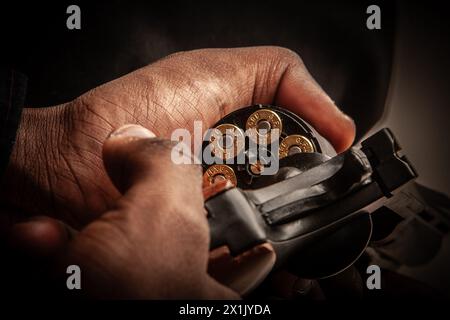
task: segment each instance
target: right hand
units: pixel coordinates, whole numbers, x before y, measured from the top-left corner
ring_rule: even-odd
[[[201,166],[190,164],[174,164],[171,160],[171,150],[174,145],[171,141],[155,138],[154,134],[139,125],[129,125],[120,128],[112,133],[103,145],[103,159],[108,174],[114,184],[122,194],[111,209],[106,211],[80,231],[69,236],[60,238],[59,250],[55,251],[51,257],[59,261],[61,276],[68,265],[78,265],[81,270],[81,293],[96,298],[156,299],[234,299],[239,298],[238,294],[221,285],[208,275],[207,268],[209,253],[209,230],[203,202]],[[37,222],[33,221],[16,224],[14,228],[17,237]],[[64,226],[53,219],[46,218],[47,226],[53,225],[54,233],[64,234]]]

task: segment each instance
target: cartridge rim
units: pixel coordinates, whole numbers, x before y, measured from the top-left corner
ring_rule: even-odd
[[[280,159],[288,156],[290,153],[291,148],[295,147],[299,148],[301,152],[308,153],[315,152],[315,148],[311,140],[306,137],[302,135],[292,135],[285,137],[280,144],[279,149],[279,155]]]
[[[271,144],[278,136],[271,135],[271,130],[278,129],[281,135],[282,129],[282,122],[281,118],[275,111],[268,109],[261,109],[254,112],[247,118],[246,125],[246,129],[249,136],[252,140],[258,143]],[[262,134],[259,129],[266,129],[269,128],[268,132],[266,134]],[[263,124],[262,128],[261,127],[261,123]]]
[[[217,176],[221,176],[232,183],[235,187],[237,184],[237,179],[234,171],[230,166],[223,164],[216,164],[211,166],[205,171],[205,172],[203,176],[204,184],[209,185],[211,185],[215,183],[215,178],[216,180]]]

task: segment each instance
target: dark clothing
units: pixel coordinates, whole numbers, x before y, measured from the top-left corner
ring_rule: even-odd
[[[25,76],[19,72],[13,70],[12,68],[5,67],[0,69],[0,177],[2,176],[8,164],[10,155],[16,138],[16,134],[25,100],[26,86],[27,81]]]

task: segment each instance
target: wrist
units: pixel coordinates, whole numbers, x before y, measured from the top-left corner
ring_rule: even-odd
[[[16,141],[10,157],[10,161],[2,180],[0,201],[2,205],[21,210],[15,210],[28,215],[37,214],[46,214],[50,209],[52,202],[49,195],[51,190],[51,181],[50,172],[58,153],[58,138],[61,134],[63,120],[64,118],[65,106],[61,106],[48,108],[25,108],[22,113],[19,126],[17,132]]]

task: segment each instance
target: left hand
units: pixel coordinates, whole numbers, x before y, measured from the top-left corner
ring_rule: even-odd
[[[274,104],[286,107],[306,120],[334,145],[338,152],[348,148],[353,142],[355,130],[352,120],[341,112],[310,75],[299,56],[288,49],[276,47],[256,47],[231,49],[208,49],[177,53],[111,82],[94,89],[74,100],[62,105],[46,108],[24,110],[17,138],[7,173],[4,178],[0,198],[0,208],[9,208],[8,225],[28,217],[38,215],[51,216],[79,230],[113,207],[121,195],[111,182],[102,165],[102,144],[111,131],[127,123],[139,124],[153,131],[158,136],[167,138],[175,128],[192,128],[193,120],[202,120],[204,129],[208,128],[225,115],[237,108],[257,103]],[[44,220],[29,225],[27,238],[44,246],[52,246],[58,237]]]

